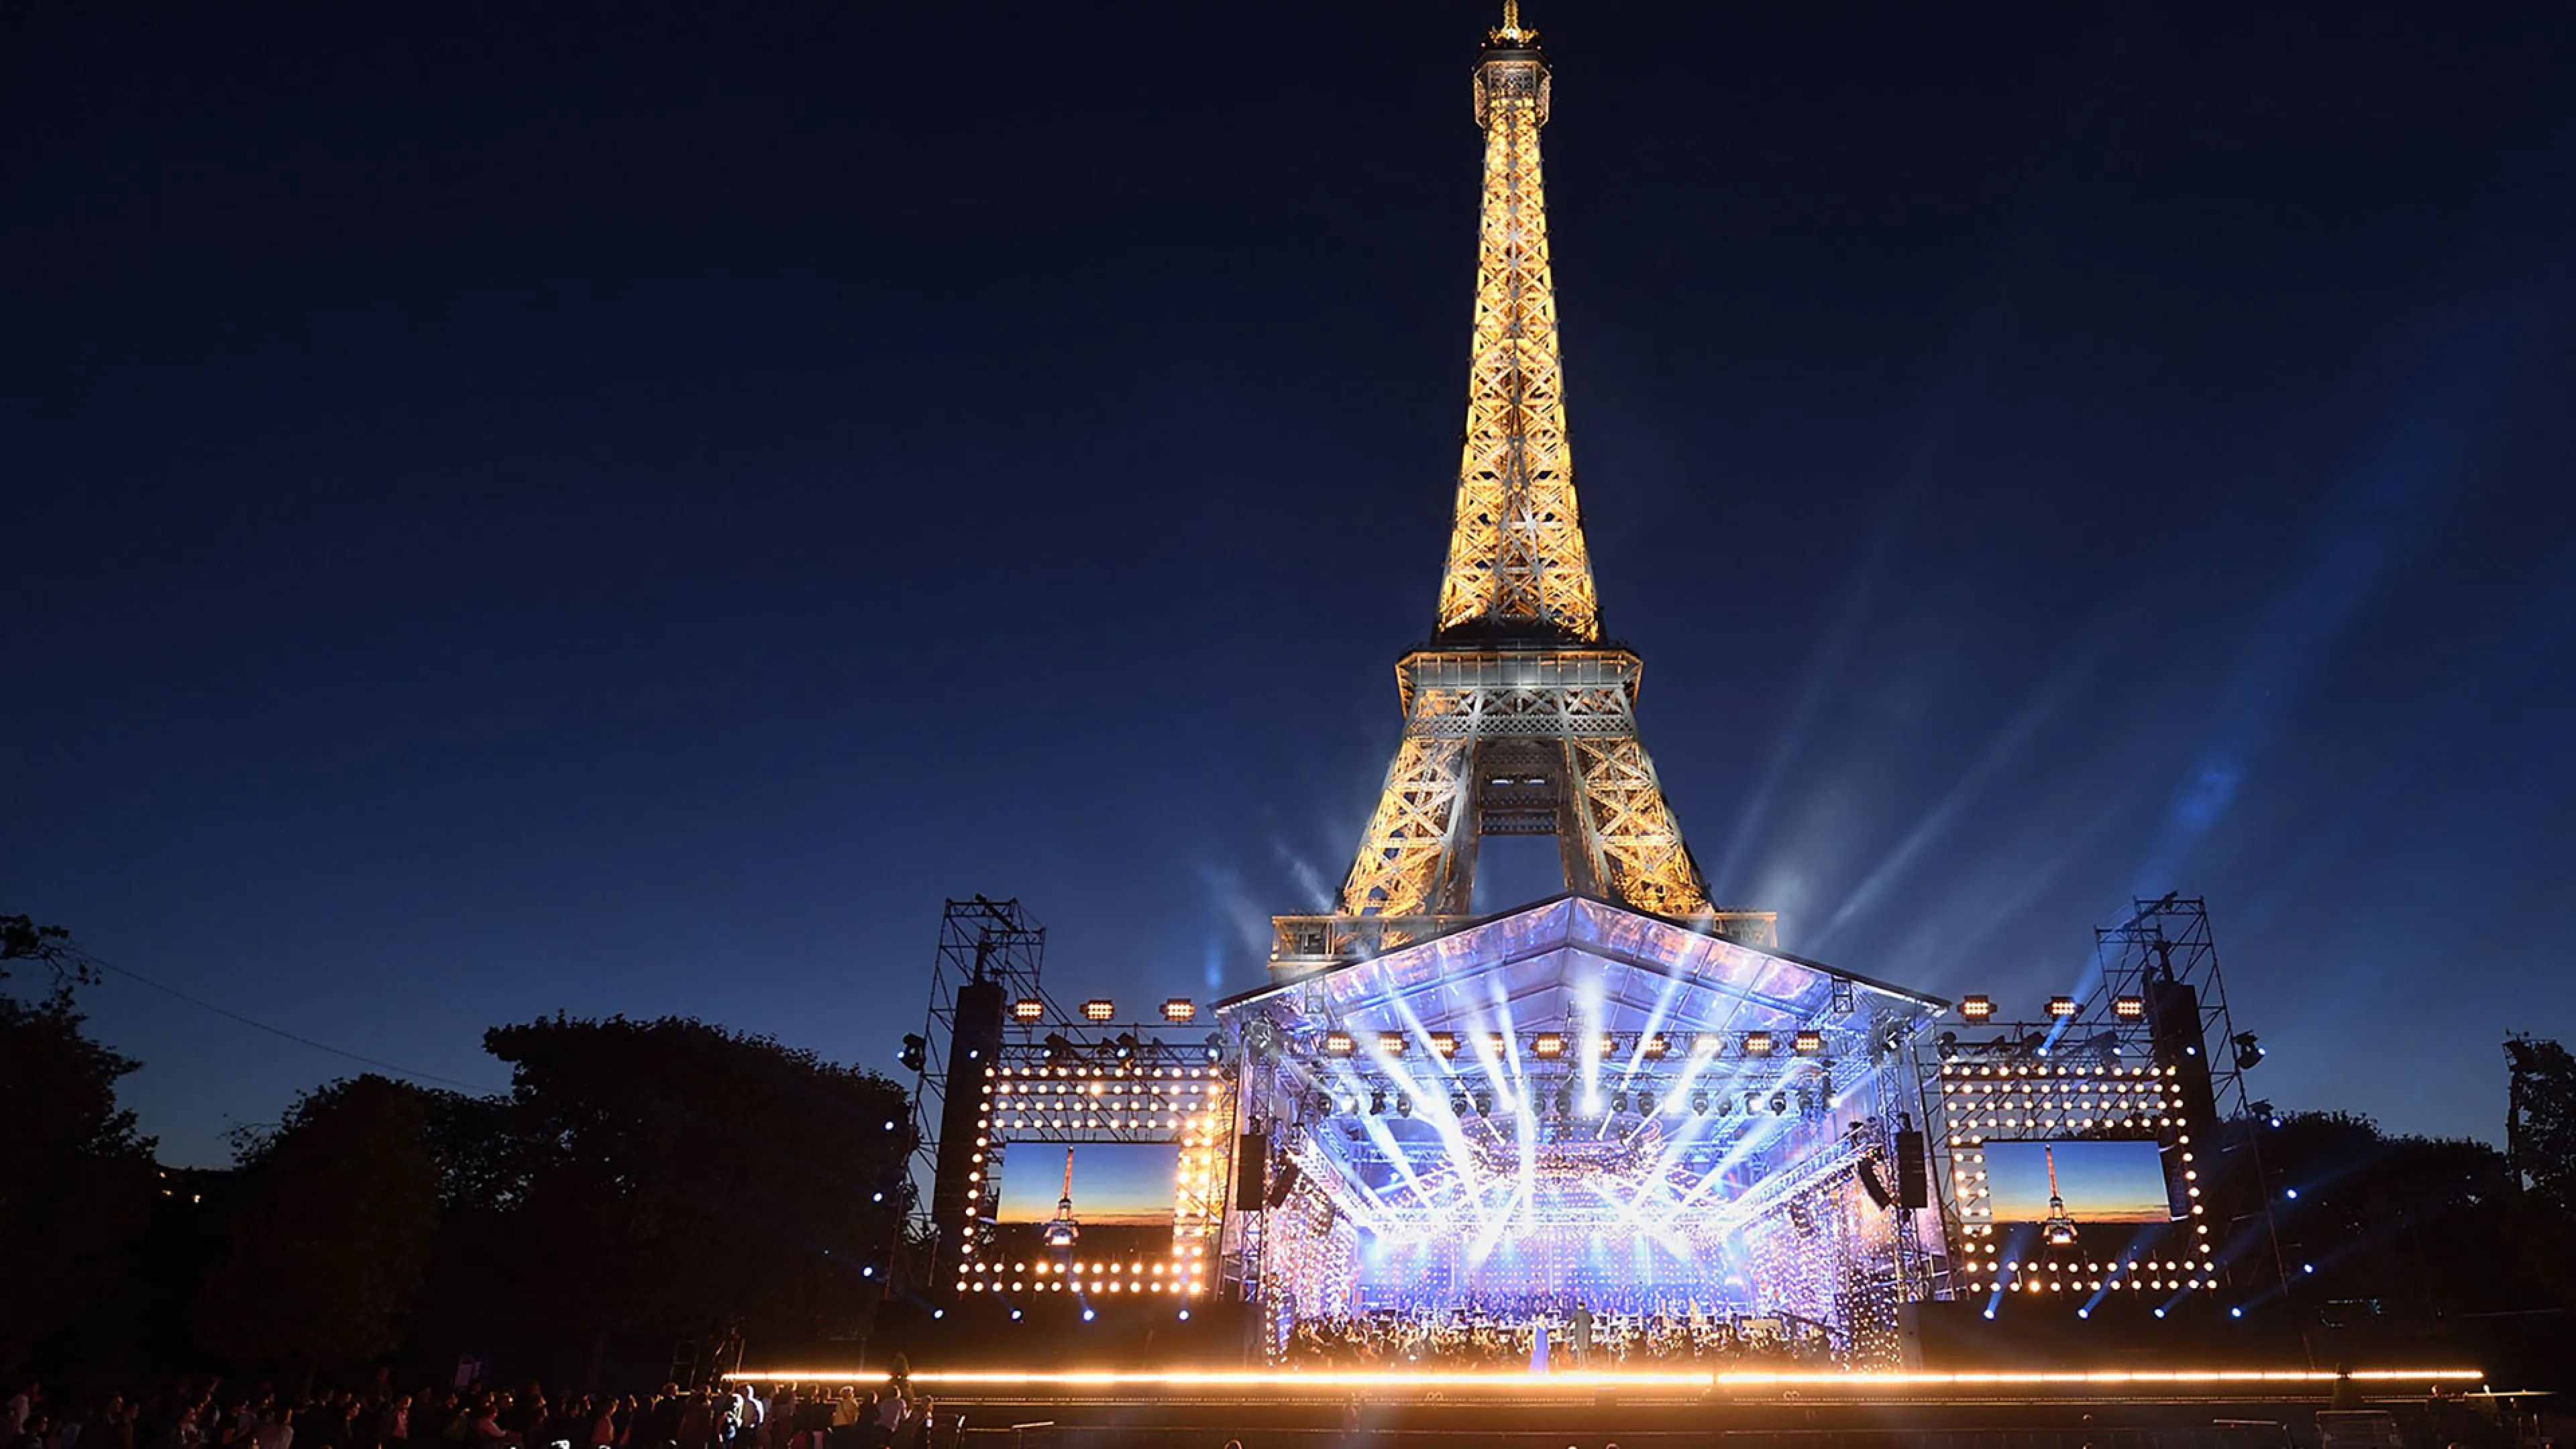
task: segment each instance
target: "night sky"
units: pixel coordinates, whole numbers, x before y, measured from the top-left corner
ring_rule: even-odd
[[[1257,985],[1269,913],[1317,907],[1345,870],[1398,728],[1391,663],[1429,630],[1458,459],[1480,155],[1467,74],[1491,8],[1474,0],[1276,5],[14,3],[0,6],[0,482],[7,533],[0,908],[70,925],[102,959],[286,1031],[447,1079],[500,1086],[480,1029],[540,1014],[695,1014],[885,1068],[922,1013],[942,898],[1017,895],[1047,924],[1055,994],[1208,998]],[[2273,1050],[2248,1085],[2286,1108],[2350,1108],[2403,1131],[2500,1135],[2507,1030],[2576,1036],[2566,918],[2576,847],[2576,16],[2566,5],[1751,7],[1532,0],[1557,70],[1546,154],[1574,453],[1608,630],[1644,655],[1643,736],[1718,897],[1781,911],[1784,948],[1919,989],[2023,1000],[2082,986],[2095,926],[2168,889],[2209,898],[2236,1016]],[[114,976],[85,994],[99,1034],[149,1063],[127,1090],[172,1162],[222,1161],[224,1131],[355,1065]],[[1554,889],[1505,849],[1498,891]]]

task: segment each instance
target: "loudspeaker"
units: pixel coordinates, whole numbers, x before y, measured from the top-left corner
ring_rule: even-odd
[[[1275,1209],[1285,1202],[1301,1178],[1300,1170],[1293,1159],[1282,1163],[1279,1171],[1271,1180],[1268,1191],[1263,1201],[1266,1208]]]
[[[944,1080],[944,1093],[932,1184],[931,1215],[937,1233],[932,1283],[944,1281],[958,1256],[962,1230],[978,1217],[981,1197],[976,1165],[978,1127],[988,1083],[983,1073],[997,1060],[1002,1042],[1005,1007],[1003,986],[996,981],[974,981],[958,987]]]
[[[1883,1209],[1891,1206],[1892,1200],[1876,1169],[1875,1162],[1864,1157],[1858,1162],[1856,1174],[1865,1192],[1876,1206]]]
[[[1920,1130],[1904,1129],[1896,1133],[1897,1204],[1904,1209],[1920,1210],[1928,1207],[1930,1196],[1926,1142]]]
[[[1241,1213],[1262,1210],[1267,1187],[1268,1139],[1264,1129],[1243,1132],[1238,1138],[1238,1154],[1235,1166],[1235,1209]]]

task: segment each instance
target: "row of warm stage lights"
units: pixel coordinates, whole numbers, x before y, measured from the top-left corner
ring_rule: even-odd
[[[2166,1079],[2178,1077],[2179,1067],[1956,1067],[1946,1064],[1941,1068],[1948,1146],[1955,1147],[1981,1145],[1988,1129],[2059,1130],[2178,1128],[2189,1124],[2171,1112],[2178,1102],[2165,1096]],[[2073,1116],[2099,1108],[2100,1116]],[[1966,1101],[1967,1097],[1994,1098],[1998,1100]]]
[[[1982,1140],[1983,1130],[2064,1130],[2174,1128],[2186,1123],[2172,1112],[2180,1105],[2178,1097],[2169,1098],[2163,1089],[2176,1068],[2108,1068],[2098,1072],[2088,1068],[2002,1068],[1965,1069],[1962,1080],[1949,1080],[1954,1069],[1943,1066],[1944,1117],[1954,1146]]]
[[[1011,1012],[1013,1019],[1021,1024],[1032,1024],[1042,1021],[1047,1015],[1047,1004],[1042,998],[1024,997],[1013,1001]],[[1195,1003],[1186,998],[1175,997],[1165,1000],[1159,1013],[1165,1021],[1184,1024],[1194,1021],[1198,1009]],[[1116,1016],[1114,1002],[1107,998],[1093,998],[1082,1003],[1081,1014],[1084,1020],[1097,1023],[1113,1022]]]
[[[1002,1120],[1007,1129],[1034,1127],[1125,1129],[1212,1127],[1214,1117],[1206,1111],[1223,1085],[1213,1069],[1187,1068],[1122,1069],[1110,1074],[1065,1067],[1005,1068],[987,1070],[987,1112],[1021,1111]],[[993,1096],[1019,1101],[990,1102]]]
[[[1973,1022],[1989,1021],[1995,1015],[1995,1006],[1991,997],[1983,994],[1971,994],[1961,998],[1957,1007],[1963,1019]],[[2112,1001],[2113,1017],[2123,1021],[2143,1021],[2146,1015],[2143,997],[2123,994]],[[2051,1019],[2066,1020],[2077,1016],[2081,1008],[2077,998],[2067,995],[2054,995],[2047,999],[2045,1013]]]
[[[1130,1262],[1123,1268],[1109,1261],[1021,1262],[1011,1264],[1007,1276],[1000,1261],[962,1264],[956,1286],[960,1292],[1074,1292],[1156,1294],[1193,1297],[1205,1294],[1203,1251],[1194,1246],[1168,1264]]]
[[[1527,1051],[1535,1058],[1551,1060],[1563,1057],[1579,1041],[1563,1032],[1539,1032],[1526,1038]],[[1348,1058],[1358,1053],[1361,1040],[1350,1031],[1332,1030],[1322,1035],[1319,1048],[1326,1057]],[[1772,1055],[1782,1044],[1780,1035],[1766,1030],[1742,1033],[1738,1044],[1743,1055],[1759,1057]],[[1795,1055],[1822,1055],[1828,1045],[1823,1031],[1805,1029],[1787,1034],[1787,1046]],[[1662,1059],[1673,1051],[1674,1041],[1662,1033],[1648,1033],[1629,1038],[1644,1059]],[[1407,1054],[1410,1040],[1402,1032],[1386,1031],[1374,1035],[1375,1055],[1399,1059]],[[1455,1058],[1461,1042],[1457,1033],[1438,1030],[1424,1035],[1430,1050],[1444,1059]],[[1690,1050],[1694,1056],[1713,1057],[1723,1052],[1726,1039],[1717,1033],[1700,1033],[1691,1039]],[[1494,1057],[1503,1057],[1510,1043],[1503,1032],[1484,1032],[1485,1052]],[[1601,1057],[1616,1056],[1622,1042],[1617,1034],[1602,1034],[1595,1040]]]

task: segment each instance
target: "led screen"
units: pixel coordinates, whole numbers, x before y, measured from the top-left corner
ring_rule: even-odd
[[[1056,1218],[1060,1199],[1066,1195],[1066,1171],[1070,1152],[1071,1198],[1075,1220],[1084,1226],[1170,1226],[1173,1222],[1180,1147],[1171,1143],[1123,1143],[1083,1144],[1068,1149],[1024,1142],[1011,1148],[1001,1182],[997,1221],[1001,1223],[1045,1223]]]
[[[2080,1222],[2163,1222],[2171,1219],[2169,1192],[2157,1143],[2150,1141],[1988,1141],[1981,1146],[1993,1218],[1999,1222],[2040,1222],[2051,1216],[2050,1166],[2053,1158],[2057,1188],[2067,1218]]]

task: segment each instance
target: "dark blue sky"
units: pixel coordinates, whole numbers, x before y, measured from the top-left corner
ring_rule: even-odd
[[[915,6],[76,4],[0,8],[0,476],[8,533],[0,907],[70,924],[104,958],[286,1029],[444,1076],[497,1084],[479,1029],[540,1013],[693,1013],[880,1065],[920,1015],[942,897],[1019,895],[1047,922],[1058,994],[1211,995],[1256,984],[1266,915],[1312,905],[1343,871],[1394,740],[1393,657],[1428,631],[1457,460],[1479,151],[1467,90],[1484,4]],[[2240,1020],[2274,1048],[2257,1093],[2444,1134],[2501,1130],[2505,1031],[2576,1034],[2565,917],[2576,842],[2576,12],[2554,5],[1841,10],[1533,1],[1558,69],[1547,155],[1575,454],[1608,627],[1645,655],[1644,736],[1718,895],[1780,910],[1788,949],[1936,992],[2065,990],[2131,892],[2207,895]],[[100,1033],[149,1062],[130,1094],[179,1162],[349,1064],[115,979],[88,994]]]

